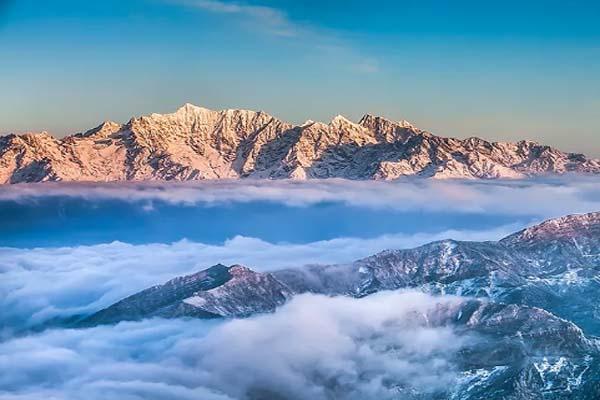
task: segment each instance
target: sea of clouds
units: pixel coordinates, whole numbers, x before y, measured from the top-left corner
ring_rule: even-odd
[[[144,288],[164,282],[174,277],[199,271],[218,263],[246,265],[258,271],[300,266],[313,263],[346,263],[387,249],[410,248],[432,241],[450,238],[461,240],[496,240],[524,227],[516,222],[479,230],[449,230],[425,233],[407,234],[391,233],[369,238],[342,237],[306,243],[268,242],[257,238],[237,236],[216,245],[183,240],[173,243],[153,243],[134,245],[116,242],[93,245],[40,248],[0,248],[0,336],[41,324],[47,320],[94,312]],[[145,207],[156,201],[187,206],[258,201],[269,201],[300,207],[323,202],[336,202],[367,207],[419,210],[426,209],[487,214],[503,212],[512,215],[536,215],[539,219],[571,213],[600,210],[600,186],[596,178],[564,177],[552,180],[476,182],[464,181],[421,181],[373,182],[334,180],[301,182],[287,181],[245,181],[158,183],[112,183],[108,184],[50,183],[27,185],[0,186],[0,200],[12,202],[31,202],[44,197],[61,196],[76,197],[85,202],[101,199],[117,199],[138,203]]]
[[[399,392],[389,384],[411,383],[417,391],[431,391],[450,384],[456,376],[451,359],[466,341],[449,327],[424,325],[418,316],[440,305],[459,301],[451,297],[434,297],[412,292],[383,293],[363,299],[333,298],[310,295],[300,296],[274,314],[233,321],[166,320],[156,319],[80,330],[52,328],[37,332],[33,329],[50,320],[94,312],[144,288],[221,263],[228,265],[240,263],[260,271],[318,263],[345,263],[391,248],[409,248],[440,239],[475,240],[496,240],[524,227],[521,222],[475,230],[444,230],[402,235],[395,232],[371,238],[342,237],[306,243],[270,242],[240,235],[213,245],[185,240],[172,243],[131,244],[116,242],[90,245],[35,248],[0,248],[0,399],[201,399],[205,400],[244,399],[249,392],[275,399],[387,399]],[[565,177],[551,180],[486,182],[442,181],[357,182],[337,180],[301,182],[279,181],[246,181],[166,183],[110,183],[104,184],[56,183],[0,186],[0,201],[33,203],[47,197],[68,197],[90,202],[115,199],[136,204],[150,212],[158,202],[188,207],[266,201],[300,208],[326,202],[379,209],[468,213],[478,216],[492,213],[518,216],[534,216],[538,220],[568,214],[600,210],[600,186],[597,178]]]
[[[0,399],[120,399],[192,399],[196,400],[267,399],[392,399],[409,389],[411,393],[429,393],[446,389],[455,382],[454,356],[471,339],[454,331],[450,326],[430,324],[424,316],[440,308],[457,306],[461,300],[453,297],[434,297],[421,293],[408,291],[382,293],[361,299],[307,295],[298,296],[275,313],[246,319],[221,322],[194,320],[167,320],[155,319],[77,330],[68,329],[52,330],[0,342]]]
[[[600,209],[600,178],[568,175],[563,177],[523,180],[483,181],[447,180],[420,180],[408,179],[389,182],[369,181],[354,181],[335,179],[302,181],[278,180],[238,180],[226,181],[159,182],[73,183],[49,182],[37,184],[0,185],[0,201],[29,201],[44,197],[74,197],[88,200],[113,199],[139,203],[150,211],[155,201],[184,205],[238,203],[269,201],[292,206],[306,206],[326,202],[337,202],[353,206],[411,211],[415,210],[478,213],[501,213],[519,215],[537,215],[548,218],[573,213],[596,211]]]
[[[0,337],[12,334],[16,330],[33,327],[51,319],[89,313],[99,310],[123,298],[153,285],[163,283],[175,277],[200,271],[218,263],[227,265],[242,264],[258,271],[265,271],[316,263],[327,264],[350,262],[387,249],[410,248],[436,240],[451,238],[462,240],[493,240],[498,239],[514,231],[517,227],[510,225],[482,231],[446,231],[433,234],[401,235],[388,235],[367,239],[345,238],[301,244],[271,243],[256,238],[236,237],[220,245],[211,245],[187,241],[165,244],[132,245],[118,242],[88,246],[25,249],[9,248],[0,248]]]

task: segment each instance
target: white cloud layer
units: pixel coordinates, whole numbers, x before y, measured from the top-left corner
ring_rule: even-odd
[[[454,380],[453,357],[467,340],[448,327],[428,323],[424,315],[442,306],[453,308],[461,300],[451,297],[438,298],[415,292],[378,293],[365,299],[335,298],[313,295],[299,296],[273,314],[225,322],[209,322],[197,320],[148,320],[82,330],[51,330],[35,335],[10,339],[0,343],[0,399],[30,400],[43,398],[62,399],[196,399],[208,400],[247,399],[260,393],[265,398],[296,400],[305,399],[321,400],[339,398],[350,399],[396,399],[404,385],[417,392],[429,392],[448,387]]]
[[[433,234],[401,235],[387,235],[368,239],[342,238],[303,244],[275,244],[253,238],[236,237],[220,245],[211,245],[187,241],[165,244],[132,245],[119,242],[89,246],[26,249],[0,248],[0,326],[4,331],[4,335],[10,335],[14,330],[39,324],[50,319],[96,311],[138,291],[181,275],[193,273],[218,263],[229,265],[240,263],[259,271],[300,266],[313,263],[329,264],[350,262],[386,249],[409,248],[435,240],[451,238],[459,240],[491,240],[498,239],[514,231],[515,226],[503,226],[491,230],[479,231],[446,231]]]
[[[600,210],[600,177],[565,176],[560,178],[516,181],[413,180],[409,179],[390,182],[366,181],[352,181],[336,179],[303,181],[257,181],[247,180],[225,181],[165,182],[73,183],[54,183],[5,185],[0,188],[0,200],[24,201],[49,196],[66,196],[92,200],[97,199],[114,199],[132,202],[139,202],[149,209],[154,201],[185,205],[206,204],[241,203],[260,201],[269,201],[298,207],[327,202],[338,202],[354,206],[410,211],[417,210],[433,211],[525,215],[535,215],[544,218],[554,217],[571,213],[580,213]]]
[[[397,394],[387,382],[410,383],[423,392],[451,384],[454,374],[451,359],[464,342],[450,328],[421,325],[419,316],[441,303],[459,301],[453,298],[436,298],[411,292],[382,293],[361,300],[302,295],[274,314],[223,323],[192,320],[151,320],[83,330],[49,330],[16,338],[15,333],[53,318],[93,312],[143,288],[220,263],[228,264],[241,263],[262,271],[311,263],[345,263],[389,248],[406,248],[445,238],[461,240],[496,240],[522,227],[502,226],[485,231],[447,231],[429,234],[389,235],[368,239],[344,238],[302,244],[270,243],[254,238],[236,237],[219,245],[182,241],[170,244],[132,245],[118,242],[89,246],[25,249],[0,247],[0,399],[189,399],[218,400],[244,399],[244,395],[258,388],[293,399],[385,399]],[[600,186],[597,178],[564,178],[551,181],[471,182],[447,181],[355,182],[338,180],[301,182],[280,181],[268,182],[241,181],[215,182],[87,184],[46,183],[42,185],[0,186],[0,200],[26,202],[49,196],[65,196],[90,200],[119,199],[152,209],[152,202],[186,205],[267,201],[299,207],[328,202],[381,209],[532,215],[542,218],[600,209]]]
[[[271,243],[259,239],[239,236],[216,245],[185,241],[168,244],[132,245],[118,242],[88,246],[28,249],[0,248],[0,337],[11,335],[17,330],[37,325],[50,319],[93,312],[140,290],[166,281],[174,277],[199,271],[217,263],[229,265],[239,263],[260,271],[318,263],[344,263],[388,249],[409,248],[432,241],[450,238],[461,240],[496,240],[523,227],[510,225],[479,231],[448,231],[426,234],[391,234],[367,239],[343,238],[301,244]],[[147,207],[155,201],[186,205],[269,201],[299,207],[325,202],[338,202],[350,205],[383,209],[457,211],[479,213],[507,213],[517,215],[538,215],[540,219],[576,212],[600,210],[600,186],[597,179],[563,179],[551,181],[507,181],[490,183],[446,181],[361,182],[338,180],[299,182],[285,181],[248,181],[161,183],[122,183],[114,184],[46,183],[38,185],[8,185],[0,187],[0,200],[22,201],[26,202],[49,196],[66,196],[92,200],[118,199]]]

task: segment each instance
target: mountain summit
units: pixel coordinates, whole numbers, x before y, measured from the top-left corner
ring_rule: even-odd
[[[242,317],[257,313],[270,312],[296,295],[306,293],[363,297],[379,291],[415,288],[429,292],[485,298],[496,301],[544,308],[576,322],[597,335],[600,331],[600,320],[596,313],[597,307],[581,307],[596,298],[580,294],[597,291],[600,286],[599,257],[600,241],[600,211],[549,220],[516,233],[496,242],[474,242],[447,240],[432,242],[413,249],[387,250],[348,264],[319,265],[313,264],[298,268],[284,269],[267,272],[257,272],[240,265],[226,266],[219,264],[191,275],[176,278],[162,285],[155,286],[133,295],[87,318],[86,324],[98,324],[153,317],[178,317],[184,315],[198,317]]]
[[[154,114],[133,118],[125,124],[107,121],[89,131],[57,139],[46,133],[15,135],[0,137],[0,183],[58,181],[190,180],[250,178],[261,179],[294,179],[341,178],[362,180],[373,179],[389,180],[405,176],[433,178],[467,178],[472,179],[525,178],[531,176],[572,172],[600,174],[600,160],[588,159],[584,155],[564,152],[529,141],[521,141],[516,143],[490,142],[477,138],[460,139],[440,137],[419,129],[406,121],[395,121],[368,114],[355,123],[339,115],[327,124],[313,121],[295,125],[282,121],[262,111],[230,110],[215,111],[190,104],[186,104],[172,114]]]
[[[373,295],[377,292],[411,288],[429,293],[456,295],[451,305],[438,304],[435,309],[426,313],[415,313],[415,317],[429,328],[446,327],[468,339],[452,364],[459,374],[456,382],[437,395],[419,393],[406,386],[390,384],[394,391],[394,398],[421,400],[446,399],[469,400],[492,399],[575,399],[590,400],[600,398],[598,379],[600,375],[600,314],[597,300],[600,289],[600,212],[549,220],[511,235],[497,242],[466,242],[443,240],[411,249],[385,251],[348,264],[332,265],[317,265],[267,272],[256,272],[246,267],[217,265],[197,273],[180,277],[132,295],[75,323],[79,328],[151,318],[234,318],[272,312],[298,296],[314,294],[360,298]],[[405,335],[404,324],[388,324],[384,329],[399,335]],[[389,352],[397,351],[395,345],[384,341],[376,344]],[[371,350],[368,344],[360,343],[361,349]],[[267,396],[254,399],[287,398]],[[265,342],[265,355],[271,350]]]

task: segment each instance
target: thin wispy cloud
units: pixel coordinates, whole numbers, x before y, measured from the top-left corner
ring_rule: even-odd
[[[380,70],[379,62],[373,58],[366,58],[352,65],[352,69],[356,72],[368,74],[378,73]]]
[[[373,74],[379,72],[380,68],[379,61],[370,55],[366,54],[343,37],[343,33],[329,28],[319,27],[295,20],[283,9],[274,7],[254,4],[247,2],[235,2],[219,0],[166,0],[173,4],[230,18],[237,24],[244,27],[253,32],[259,32],[276,37],[291,39],[297,39],[296,43],[306,47],[308,53],[317,51],[322,59],[329,60],[324,62],[330,63],[331,58],[342,60],[344,65],[348,66],[351,72],[362,74]]]
[[[254,27],[260,28],[266,32],[277,36],[292,37],[300,35],[302,31],[307,30],[291,20],[287,14],[282,10],[272,7],[232,2],[228,2],[216,0],[174,0],[175,3],[185,6],[214,13],[235,16],[245,19],[250,19]]]

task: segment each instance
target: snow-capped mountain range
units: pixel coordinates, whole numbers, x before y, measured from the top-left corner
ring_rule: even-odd
[[[597,300],[600,289],[600,212],[557,218],[523,230],[496,242],[466,242],[444,240],[405,250],[389,250],[348,264],[332,265],[313,265],[269,272],[256,272],[241,265],[225,266],[219,264],[197,273],[172,280],[137,293],[75,323],[81,327],[154,317],[170,318],[187,317],[201,318],[246,317],[259,313],[272,312],[295,296],[305,293],[364,297],[379,291],[412,288],[436,294],[452,294],[462,296],[461,301],[419,317],[429,326],[451,326],[458,331],[474,335],[479,339],[472,342],[454,360],[463,373],[455,386],[433,396],[412,392],[410,388],[398,388],[399,398],[414,399],[558,399],[597,399],[600,393],[597,377],[600,372],[600,310]]]
[[[404,288],[418,288],[435,293],[481,297],[503,302],[523,304],[553,310],[566,306],[564,302],[553,302],[570,290],[580,289],[589,284],[600,292],[600,212],[553,219],[513,234],[497,242],[469,242],[449,240],[434,242],[413,249],[387,250],[349,264],[322,265],[318,264],[266,272],[256,272],[246,266],[234,265],[229,267],[219,264],[194,274],[176,278],[162,285],[158,285],[133,295],[87,318],[86,323],[111,323],[123,320],[157,316],[166,317],[192,316],[211,317],[245,317],[256,313],[272,311],[295,295],[305,293],[362,297],[383,290],[394,290]],[[600,320],[595,317],[598,307],[591,305],[588,310],[577,313],[575,320],[600,336]],[[568,302],[583,302],[587,305],[591,298],[573,296]],[[573,318],[571,314],[565,313],[564,317]]]
[[[172,114],[154,114],[133,118],[126,125],[108,121],[89,131],[58,139],[46,133],[32,133],[20,135],[8,135],[0,138],[0,183],[59,181],[185,180],[250,178],[263,179],[306,179],[323,178],[374,179],[388,180],[406,176],[483,179],[506,178],[523,178],[531,176],[572,172],[600,174],[600,160],[588,159],[584,155],[564,152],[531,141],[509,142],[490,142],[474,137],[463,140],[437,136],[417,128],[406,121],[394,121],[367,114],[357,124],[339,115],[327,124],[309,121],[301,125],[294,125],[280,120],[262,111],[232,110],[214,111],[186,103]]]

